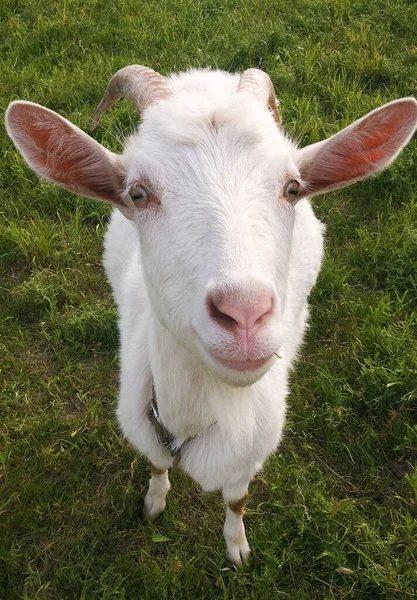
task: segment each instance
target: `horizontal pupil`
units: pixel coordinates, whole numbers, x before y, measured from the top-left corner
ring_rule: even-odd
[[[145,195],[143,194],[139,194],[132,196],[132,199],[135,200],[141,199],[145,197]]]
[[[294,189],[290,190],[289,189],[289,193],[293,195],[297,195],[298,194],[298,190]]]

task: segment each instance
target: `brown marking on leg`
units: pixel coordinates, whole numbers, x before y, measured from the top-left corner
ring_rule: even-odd
[[[161,469],[157,467],[150,461],[149,462],[150,469],[152,476],[154,476],[163,475],[166,471],[166,469]]]
[[[240,499],[228,502],[228,506],[235,514],[242,515],[244,511],[244,509],[248,494],[248,492],[246,492],[243,497],[240,498]]]

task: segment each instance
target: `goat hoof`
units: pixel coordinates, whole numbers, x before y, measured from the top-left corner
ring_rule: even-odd
[[[246,540],[244,543],[238,544],[232,544],[228,545],[227,553],[227,557],[229,561],[233,563],[237,567],[241,567],[249,560],[250,554],[250,548]]]
[[[166,505],[166,501],[160,502],[156,501],[146,496],[144,501],[143,514],[146,520],[150,521],[152,523],[156,521],[165,509]]]

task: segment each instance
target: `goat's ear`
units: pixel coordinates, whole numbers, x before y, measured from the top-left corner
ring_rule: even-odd
[[[5,117],[7,132],[31,168],[41,176],[74,193],[112,203],[120,209],[126,217],[132,218],[132,209],[124,204],[120,196],[123,186],[123,171],[119,156],[107,150],[77,127],[53,111],[36,104],[24,101],[16,101],[9,104]]]
[[[297,151],[297,162],[304,185],[299,197],[313,195],[344,187],[378,172],[390,164],[412,137],[417,125],[417,101],[410,97],[391,102],[371,112],[327,140],[313,144]]]

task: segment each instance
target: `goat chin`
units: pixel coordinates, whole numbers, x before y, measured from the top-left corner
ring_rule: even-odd
[[[165,78],[146,67],[134,64],[115,73],[94,116],[93,126],[121,94],[134,100],[142,118],[139,128],[127,140],[122,155],[113,154],[57,113],[31,102],[15,101],[8,106],[5,120],[8,133],[26,161],[39,175],[70,191],[110,203],[118,209],[112,216],[105,239],[104,263],[119,310],[120,350],[120,392],[118,415],[123,432],[133,445],[150,460],[152,477],[145,501],[145,514],[154,521],[165,507],[165,498],[170,486],[167,469],[174,464],[171,454],[159,441],[147,415],[154,382],[160,419],[182,448],[180,466],[206,489],[222,489],[227,508],[224,532],[229,558],[238,566],[247,560],[250,552],[241,517],[250,479],[279,444],[284,424],[288,374],[303,338],[308,314],[307,298],[319,272],[322,258],[324,226],[316,219],[306,197],[344,187],[380,171],[393,161],[412,136],[417,126],[417,101],[406,97],[375,110],[327,140],[299,149],[283,132],[272,83],[267,74],[252,68],[238,76],[219,71],[194,70]],[[194,341],[189,315],[195,315],[201,333]]]

